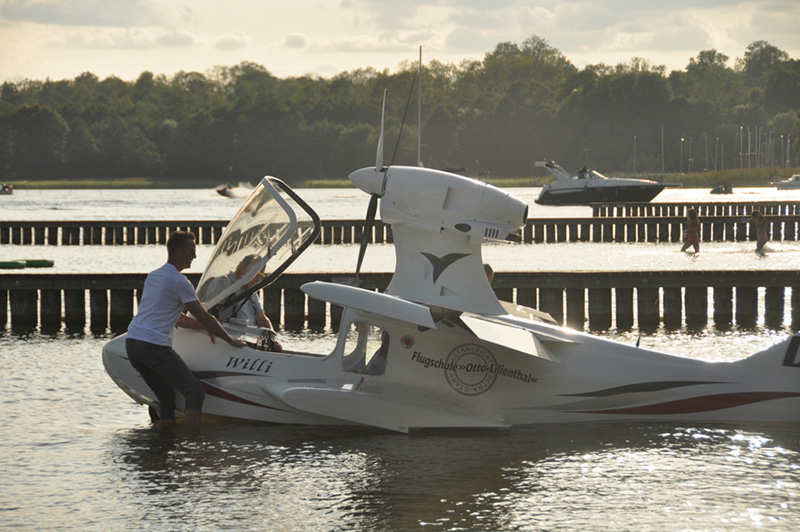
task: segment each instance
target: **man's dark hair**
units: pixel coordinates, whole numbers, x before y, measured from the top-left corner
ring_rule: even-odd
[[[193,232],[187,231],[176,231],[171,233],[167,242],[167,249],[170,256],[177,250],[183,247],[190,241],[195,241],[196,238]]]

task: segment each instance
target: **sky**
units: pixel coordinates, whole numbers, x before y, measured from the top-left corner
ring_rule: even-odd
[[[257,63],[279,78],[314,75],[327,78],[343,72],[370,67],[395,73],[402,62],[416,62],[422,45],[424,63],[432,60],[458,64],[463,60],[480,60],[502,42],[521,43],[533,35],[543,38],[579,68],[598,63],[613,65],[639,57],[672,70],[682,70],[700,51],[714,49],[729,56],[732,67],[752,42],[764,40],[800,60],[800,0],[705,0],[701,2],[682,0],[211,0],[0,0],[0,81],[72,79],[85,72],[132,81],[145,71],[170,77],[179,71],[209,73],[214,66],[233,66],[245,61]]]

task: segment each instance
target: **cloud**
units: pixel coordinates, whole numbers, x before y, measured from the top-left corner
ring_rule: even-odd
[[[166,47],[188,47],[196,45],[196,40],[193,35],[185,31],[179,30],[163,32],[154,32],[147,29],[138,28],[126,29],[107,28],[102,30],[81,30],[68,32],[59,38],[53,39],[46,44],[49,49],[90,49],[107,50],[111,49],[126,50],[145,50]]]
[[[214,49],[226,51],[243,49],[249,47],[249,40],[247,36],[240,32],[235,32],[217,39],[212,45]]]
[[[478,31],[474,29],[457,27],[447,35],[445,46],[451,49],[466,51],[470,50],[481,49],[487,52],[493,50],[499,42],[506,42],[508,39],[497,40],[498,35],[494,32],[484,31]]]
[[[747,35],[752,36],[747,46],[756,40],[766,40],[778,48],[789,47],[795,48],[798,41],[798,27],[800,27],[800,3],[795,1],[789,2],[778,1],[773,3],[773,9],[768,11],[756,10],[751,18]],[[744,53],[744,47],[740,52]]]
[[[156,43],[161,46],[172,47],[182,47],[193,46],[197,43],[194,35],[184,30],[173,30],[164,33],[156,37]]]
[[[150,0],[57,0],[42,2],[36,2],[29,0],[8,0],[0,6],[0,17],[14,21],[30,22],[48,25],[129,27],[159,24],[163,17],[155,3]]]
[[[365,22],[361,23],[362,29],[365,25],[383,29],[403,27],[406,20],[412,17],[417,8],[414,4],[420,0],[407,0],[400,2],[389,0],[343,0],[341,4],[342,8],[354,13],[359,13],[359,18],[365,17]]]
[[[149,49],[156,46],[156,37],[152,32],[136,29],[123,31],[77,31],[71,32],[58,39],[49,42],[47,47],[59,49],[63,48],[72,49]]]
[[[731,64],[753,41],[764,40],[798,58],[797,28],[800,24],[800,3],[796,0],[705,0],[701,4],[693,0],[640,0],[633,2],[602,0],[349,0],[302,0],[298,2],[224,2],[201,0],[0,0],[0,51],[4,71],[25,76],[74,76],[77,71],[93,70],[117,73],[159,69],[176,71],[223,63],[238,55],[247,55],[246,59],[267,64],[271,70],[289,75],[312,72],[330,74],[370,66],[380,69],[392,68],[415,58],[417,47],[423,45],[425,58],[454,63],[482,58],[500,43],[521,43],[534,35],[546,40],[577,67],[601,63],[612,65],[638,57],[679,70],[702,50],[715,49],[731,57]],[[123,62],[118,51],[152,51],[154,53],[127,53]]]
[[[287,48],[300,49],[306,48],[309,44],[309,40],[305,35],[295,34],[291,34],[286,37],[282,45]]]
[[[413,51],[418,45],[429,46],[442,46],[444,42],[444,35],[438,32],[425,29],[409,31],[392,29],[378,32],[372,34],[348,36],[314,40],[309,45],[309,51],[319,53],[325,52],[350,53],[392,53]]]

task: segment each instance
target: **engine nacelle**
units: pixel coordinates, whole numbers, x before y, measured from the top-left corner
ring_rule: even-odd
[[[481,244],[486,241],[517,240],[508,237],[527,221],[527,204],[492,185],[450,173],[418,167],[393,166],[383,171],[367,168],[350,173],[350,180],[363,191],[381,196],[380,215],[382,221],[391,224],[396,257],[395,271],[386,293],[413,301],[445,308],[490,315],[505,313],[488,281],[481,257]]]
[[[393,166],[383,171],[377,171],[373,168],[363,168],[350,174],[351,181],[363,191],[381,196],[381,221],[392,224],[398,223],[433,232],[451,231],[484,241],[503,240],[527,222],[527,207],[525,203],[492,185],[446,172],[418,167]]]

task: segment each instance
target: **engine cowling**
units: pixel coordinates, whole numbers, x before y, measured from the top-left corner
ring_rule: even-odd
[[[396,255],[395,273],[386,292],[410,300],[452,309],[485,314],[500,314],[504,312],[485,275],[481,253],[482,242],[517,240],[516,231],[527,222],[527,204],[490,184],[446,172],[417,167],[393,166],[380,171],[368,167],[350,174],[351,181],[364,192],[381,196],[380,219],[392,226]]]

